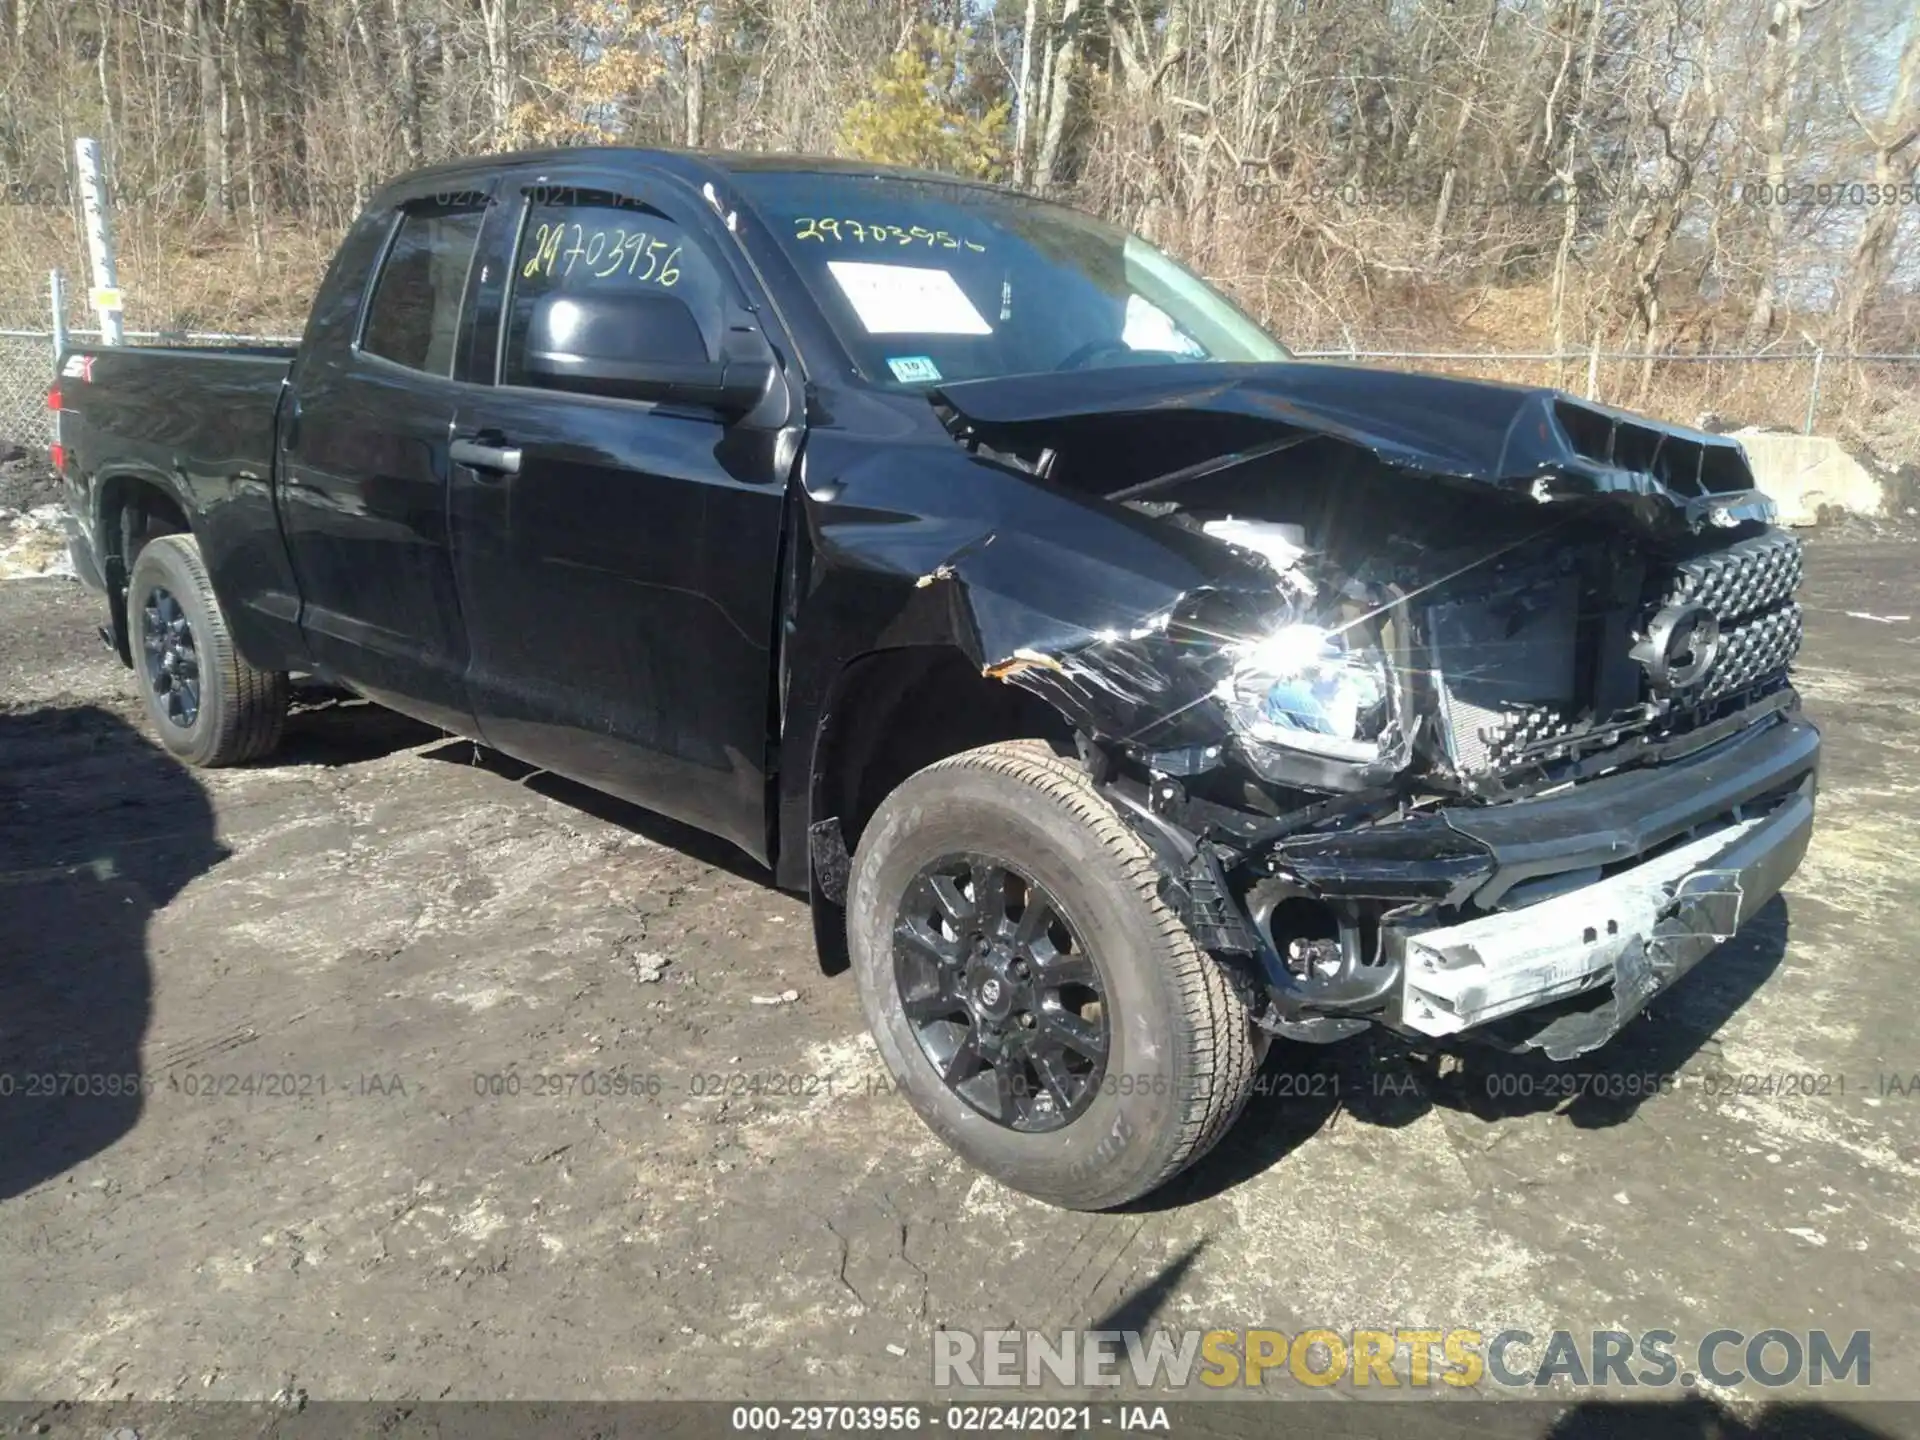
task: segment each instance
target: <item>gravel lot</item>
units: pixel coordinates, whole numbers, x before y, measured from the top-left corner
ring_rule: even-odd
[[[849,978],[818,972],[805,907],[723,846],[357,703],[316,703],[296,716],[285,755],[254,769],[191,775],[145,738],[130,681],[95,640],[96,600],[68,580],[0,582],[0,1072],[137,1075],[144,1094],[0,1100],[0,1398],[903,1397],[925,1392],[936,1327],[1469,1325],[1483,1328],[1872,1329],[1874,1395],[1920,1400],[1920,1046],[1915,1043],[1913,807],[1920,796],[1920,585],[1911,542],[1819,540],[1811,547],[1802,687],[1829,740],[1821,829],[1789,894],[1586,1066],[1600,1081],[1573,1101],[1540,1093],[1552,1067],[1481,1058],[1446,1068],[1377,1049],[1274,1052],[1269,1075],[1329,1074],[1342,1099],[1261,1095],[1225,1146],[1173,1190],[1126,1214],[1056,1212],[1000,1189],[951,1159],[884,1084]],[[1828,1076],[1820,1094],[1725,1094],[1724,1076]],[[543,1077],[619,1071],[639,1094],[538,1093]],[[1642,1074],[1679,1077],[1647,1097],[1602,1093]],[[291,1077],[228,1092],[223,1077]]]

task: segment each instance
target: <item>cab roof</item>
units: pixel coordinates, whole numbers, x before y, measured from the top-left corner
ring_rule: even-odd
[[[853,159],[779,152],[753,152],[605,145],[542,148],[463,157],[420,168],[395,178],[394,183],[415,183],[444,176],[450,178],[549,162],[557,165],[595,160],[617,163],[623,159],[652,165],[685,175],[706,178],[735,174],[786,173],[870,177],[966,186],[1013,197],[1021,192],[991,182],[924,169]]]

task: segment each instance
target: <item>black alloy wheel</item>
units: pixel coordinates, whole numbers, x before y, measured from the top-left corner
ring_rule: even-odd
[[[174,532],[151,536],[135,555],[125,587],[125,619],[134,671],[159,744],[177,758],[194,767],[229,765],[258,759],[272,752],[281,735],[288,706],[288,674],[254,668],[237,650],[195,539],[189,534]]]
[[[143,601],[141,632],[146,677],[156,701],[155,708],[171,725],[190,730],[200,714],[201,694],[200,662],[192,627],[180,603],[166,587],[156,585],[149,590]]]
[[[968,853],[944,856],[923,867],[905,891],[895,925],[894,977],[905,1016],[926,1056],[946,1086],[976,1111],[1006,1128],[1031,1133],[1061,1129],[1080,1115],[1099,1091],[1110,1048],[1109,1006],[1099,969],[1054,896],[1017,868],[984,855]]]
[[[964,1159],[1001,1183],[1053,1204],[1094,1211],[1123,1204],[1159,1187],[1218,1142],[1245,1105],[1264,1052],[1235,974],[1199,947],[1163,894],[1163,873],[1146,844],[1098,788],[1083,764],[1043,741],[1024,739],[990,744],[937,761],[895,786],[862,827],[846,894],[849,952],[865,1018],[888,1074],[930,1130]]]

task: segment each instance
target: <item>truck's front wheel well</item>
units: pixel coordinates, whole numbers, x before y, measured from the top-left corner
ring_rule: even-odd
[[[1017,739],[1042,739],[1070,752],[1073,729],[1058,712],[1030,692],[985,676],[959,649],[931,645],[876,652],[852,663],[839,684],[814,756],[813,821],[836,820],[847,851],[854,849],[866,823],[888,794],[911,775],[947,757],[983,745]]]
[[[98,531],[103,575],[109,588],[112,644],[124,663],[132,665],[125,607],[126,589],[136,558],[148,542],[160,535],[191,532],[186,515],[172,495],[151,481],[126,476],[109,479],[103,486]]]

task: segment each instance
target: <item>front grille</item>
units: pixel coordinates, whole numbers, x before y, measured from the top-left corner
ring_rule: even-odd
[[[1698,602],[1713,610],[1723,625],[1789,601],[1799,586],[1802,569],[1801,541],[1785,531],[1773,530],[1725,549],[1683,561],[1672,570],[1660,601],[1664,605]]]
[[[1716,615],[1722,627],[1718,652],[1707,673],[1674,699],[1681,707],[1693,707],[1733,696],[1784,671],[1798,652],[1802,633],[1802,612],[1793,598],[1803,572],[1802,542],[1789,532],[1772,529],[1726,548],[1680,562],[1669,571],[1649,613],[1663,605],[1702,603]]]
[[[1724,630],[1714,663],[1698,685],[1700,702],[1717,700],[1741,692],[1785,669],[1796,655],[1802,639],[1802,621],[1800,605],[1793,603]]]
[[[1695,683],[1661,702],[1642,686],[1639,705],[1598,717],[1572,670],[1579,600],[1564,579],[1544,592],[1536,584],[1529,607],[1503,606],[1492,597],[1436,605],[1430,612],[1429,626],[1442,746],[1457,773],[1470,778],[1497,776],[1521,765],[1596,750],[1662,725],[1681,730],[1699,721],[1713,707],[1783,677],[1801,644],[1802,615],[1793,597],[1802,575],[1802,546],[1793,534],[1772,529],[1719,550],[1656,567],[1647,579],[1643,602],[1631,625],[1642,633],[1657,611],[1672,605],[1703,604],[1719,618],[1722,633],[1713,663]],[[1625,704],[1633,693],[1630,681],[1617,703]]]

